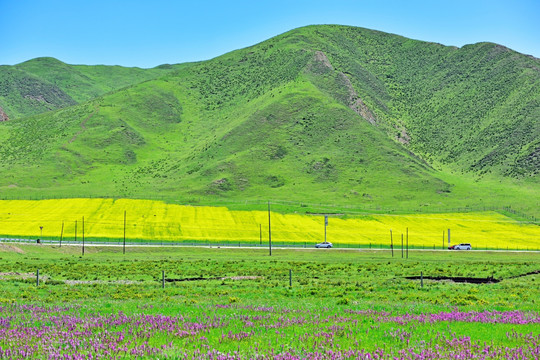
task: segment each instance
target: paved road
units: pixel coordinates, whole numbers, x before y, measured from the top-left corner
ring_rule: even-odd
[[[131,247],[165,247],[212,248],[216,249],[220,248],[225,249],[254,249],[268,251],[268,246],[239,246],[200,244],[182,244],[184,243],[163,244],[158,241],[153,243],[126,243],[126,248]],[[369,248],[365,247],[359,248],[337,247],[329,249],[322,248],[316,250],[314,244],[310,246],[272,246],[272,250],[288,250],[292,249],[297,250],[337,251],[382,251],[389,252],[391,249]],[[33,239],[22,239],[0,238],[0,244],[21,244],[41,246],[44,245],[53,245],[60,246],[59,241],[44,240],[39,244]],[[85,247],[123,247],[123,242],[85,242]],[[505,252],[520,253],[527,252],[539,254],[540,250],[521,250],[501,249],[497,250],[493,249],[473,249],[474,252],[482,251],[483,252]],[[440,251],[447,252],[450,250],[444,249],[409,249],[409,251]],[[62,246],[73,246],[82,247],[82,242],[72,243],[74,242],[62,242]],[[397,257],[402,249],[395,246],[394,251]]]

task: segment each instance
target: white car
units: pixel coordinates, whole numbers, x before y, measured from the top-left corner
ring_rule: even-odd
[[[321,242],[323,243],[316,244],[315,247],[318,248],[332,248],[332,243],[328,242]]]
[[[451,250],[471,250],[471,244],[466,243],[462,243],[464,244],[454,245],[448,248]]]

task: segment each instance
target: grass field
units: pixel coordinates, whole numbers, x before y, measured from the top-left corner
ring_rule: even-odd
[[[119,248],[93,247],[82,257],[77,247],[0,244],[0,353],[3,358],[87,358],[91,355],[106,359],[140,358],[205,359],[482,359],[535,359],[540,349],[540,329],[538,273],[540,258],[536,253],[460,252],[439,252],[411,251],[409,259],[391,258],[388,252],[329,250],[276,250],[270,258],[265,250],[249,249],[156,248],[131,248],[124,256]],[[421,273],[425,276],[493,277],[501,282],[486,284],[457,283],[450,281],[410,280],[405,278]],[[37,287],[35,274],[38,268],[41,280]],[[162,270],[168,281],[162,286]]]
[[[129,241],[164,241],[235,244],[259,244],[268,240],[268,212],[263,210],[235,211],[223,207],[193,206],[183,206],[148,200],[76,199],[25,201],[0,201],[0,235],[8,237],[40,238],[42,227],[43,239],[59,239],[62,232],[64,241],[74,240],[77,225],[78,241],[82,239],[82,220],[84,216],[85,236],[87,240],[123,239],[124,230],[124,210],[126,214],[126,236]],[[474,248],[505,249],[540,249],[540,227],[535,224],[520,222],[493,211],[482,212],[430,214],[399,214],[343,215],[330,217],[326,238],[337,246],[349,246],[390,245],[390,229],[395,246],[400,245],[402,233],[406,237],[408,231],[409,247],[440,248],[447,243],[447,229],[451,229],[451,243],[469,242]],[[292,214],[271,212],[272,239],[276,244],[285,243],[310,246],[324,239],[324,217],[320,215]]]

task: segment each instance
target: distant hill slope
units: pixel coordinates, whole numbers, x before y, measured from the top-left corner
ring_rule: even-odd
[[[144,81],[158,77],[170,71],[172,67],[164,66],[152,69],[129,68],[118,66],[105,66],[69,65],[53,58],[37,58],[14,66],[0,66],[0,106],[10,119],[23,117],[61,108],[90,100],[111,91]]]
[[[454,169],[481,173],[494,172],[515,177],[537,175],[540,167],[540,60],[523,55],[499,45],[488,43],[468,45],[461,49],[413,40],[385,33],[358,28],[337,26],[319,27],[315,26],[298,30],[302,40],[325,53],[336,70],[347,75],[360,97],[392,137],[408,145],[410,149],[433,162],[453,165]]]
[[[340,26],[313,26],[297,29],[256,45],[203,62],[178,66],[169,74],[103,95],[80,105],[0,124],[0,169],[5,175],[0,181],[0,189],[7,194],[47,194],[51,196],[103,195],[146,198],[158,195],[176,199],[286,199],[311,202],[397,204],[430,206],[496,204],[502,201],[518,202],[538,195],[539,139],[540,61],[493,44],[476,44],[459,49],[359,28]]]

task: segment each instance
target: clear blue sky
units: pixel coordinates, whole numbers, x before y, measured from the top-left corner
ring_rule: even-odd
[[[483,41],[499,43],[522,53],[540,57],[540,0],[373,0],[369,1],[359,0],[300,0],[200,1],[75,0],[0,0],[0,64],[16,64],[39,56],[50,56],[72,64],[98,64],[151,67],[161,64],[205,60],[236,49],[252,45],[294,28],[314,24],[338,24],[358,26],[397,34],[416,39],[457,46]]]

